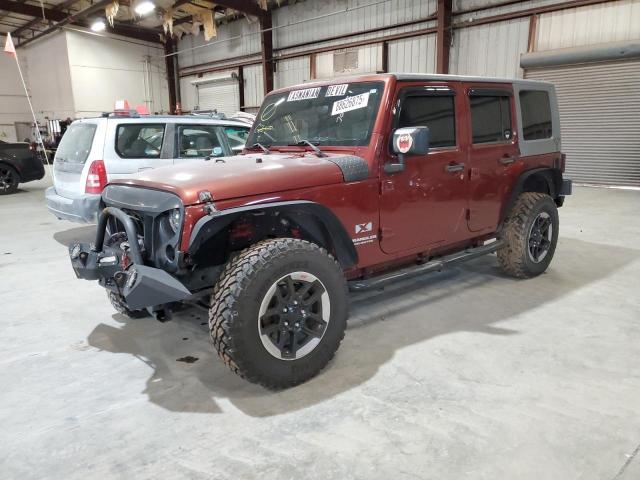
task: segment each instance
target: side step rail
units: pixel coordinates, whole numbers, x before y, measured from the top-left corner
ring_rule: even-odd
[[[433,259],[425,263],[405,268],[376,276],[371,278],[354,280],[348,282],[349,291],[364,291],[381,288],[390,283],[397,281],[415,277],[427,273],[443,270],[445,267],[470,260],[496,251],[504,245],[504,240],[497,239],[491,243],[477,247],[464,250],[456,253]]]

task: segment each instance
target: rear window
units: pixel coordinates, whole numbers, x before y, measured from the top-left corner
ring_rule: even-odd
[[[219,139],[217,126],[184,125],[178,127],[179,158],[194,158],[217,157],[224,156],[224,152]]]
[[[97,126],[96,124],[86,123],[73,123],[66,131],[61,140],[56,153],[56,159],[60,160],[66,163],[75,163],[84,164],[90,152]]]
[[[509,101],[509,97],[505,96],[481,95],[470,97],[472,124],[473,144],[506,142],[510,140],[512,135]]]
[[[534,140],[551,138],[552,134],[552,125],[550,104],[548,92],[546,91],[522,90],[519,94],[520,103],[522,115],[522,124],[524,140]]]
[[[116,138],[116,151],[121,158],[159,158],[162,147],[165,126],[162,124],[150,125],[152,124],[122,124],[117,127]]]

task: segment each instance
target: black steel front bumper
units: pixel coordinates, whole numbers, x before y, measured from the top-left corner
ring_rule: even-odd
[[[102,210],[99,216],[95,244],[77,243],[69,246],[69,253],[72,266],[78,278],[89,280],[98,280],[102,286],[121,295],[129,309],[136,310],[160,306],[184,300],[191,296],[191,292],[176,278],[164,270],[145,265],[142,254],[135,222],[123,211],[114,207],[107,207]],[[108,217],[115,217],[124,227],[128,241],[109,247],[104,246],[106,228]]]

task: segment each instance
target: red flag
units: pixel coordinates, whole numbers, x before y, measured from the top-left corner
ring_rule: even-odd
[[[16,52],[14,44],[12,40],[11,35],[10,33],[7,33],[6,44],[5,42],[4,52],[8,53],[9,55],[16,56]]]

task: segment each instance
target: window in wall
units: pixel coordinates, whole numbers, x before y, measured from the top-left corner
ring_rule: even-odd
[[[336,50],[333,55],[333,67],[334,73],[343,73],[359,69],[358,68],[358,49],[342,49],[340,50]]]
[[[552,134],[552,125],[550,104],[548,92],[544,91],[524,90],[519,93],[520,104],[522,115],[522,123],[524,140],[533,140],[551,138]]]
[[[425,126],[429,128],[430,136],[430,147],[434,148],[455,146],[456,142],[455,133],[455,117],[454,96],[408,95],[404,100],[402,105],[398,127],[402,127]]]
[[[475,95],[470,98],[472,122],[473,144],[488,143],[493,143],[509,141],[512,137],[510,108],[509,97],[505,96]]]
[[[162,146],[165,126],[161,124],[156,125],[142,124],[122,124],[117,127],[116,138],[116,151],[121,158],[159,158]]]
[[[223,149],[218,138],[218,127],[214,126],[186,125],[178,126],[178,136],[179,158],[219,157],[224,155]]]

